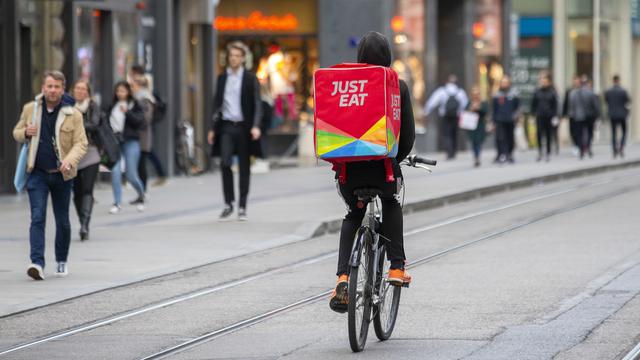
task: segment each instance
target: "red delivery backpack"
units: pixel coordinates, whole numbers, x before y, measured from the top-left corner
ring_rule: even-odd
[[[314,74],[314,95],[315,99],[314,120],[314,140],[316,157],[332,163],[335,170],[339,171],[339,179],[341,183],[346,183],[346,163],[355,161],[378,160],[384,159],[387,172],[387,181],[394,181],[391,159],[397,155],[401,120],[399,79],[396,72],[387,67],[357,63],[345,63],[326,68],[318,69]]]

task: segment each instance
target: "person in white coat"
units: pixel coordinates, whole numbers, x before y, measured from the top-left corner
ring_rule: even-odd
[[[425,105],[424,111],[425,117],[437,109],[443,131],[444,141],[444,146],[447,153],[447,159],[454,159],[457,151],[457,132],[459,115],[468,106],[468,98],[466,92],[457,85],[457,76],[452,74],[448,76],[448,80],[446,84],[436,89],[430,97]]]

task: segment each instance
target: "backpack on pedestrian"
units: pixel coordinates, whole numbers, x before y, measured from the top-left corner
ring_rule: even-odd
[[[457,92],[453,94],[447,94],[449,95],[444,105],[444,117],[447,118],[457,118],[460,106],[460,103],[457,98],[458,92]]]
[[[314,140],[316,157],[332,163],[341,183],[346,183],[346,163],[358,161],[377,160],[385,160],[387,181],[394,181],[391,159],[397,155],[401,120],[400,93],[399,80],[396,72],[388,67],[355,63],[357,64],[341,64],[317,70],[314,74],[314,91],[315,97],[314,120]]]

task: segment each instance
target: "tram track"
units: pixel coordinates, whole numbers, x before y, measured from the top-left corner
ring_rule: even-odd
[[[123,312],[119,314],[77,326],[20,344],[14,346],[0,352],[0,357],[52,341],[61,339],[138,316],[149,312],[181,303],[272,276],[285,270],[316,263],[336,256],[337,251],[331,251],[279,266],[233,280],[159,301],[149,305]],[[148,356],[143,359],[155,359],[165,357],[250,326],[294,309],[317,301],[327,296],[331,292],[329,290],[234,323],[189,340],[165,350]],[[458,245],[450,247],[413,261],[408,267],[416,267],[477,243],[491,239],[543,220],[547,218],[578,209],[636,189],[632,185],[617,191],[611,192],[587,201],[580,202],[573,206],[562,207],[494,231]],[[404,236],[410,236],[435,229],[493,213],[573,192],[607,184],[620,179],[620,177],[607,180],[588,183],[529,197],[525,199],[446,219],[430,225],[412,229],[406,232]]]
[[[199,336],[142,358],[139,360],[154,360],[163,359],[190,349],[224,336],[267,320],[276,316],[304,306],[312,304],[323,299],[331,293],[331,289],[315,295],[269,311]],[[477,238],[415,260],[410,262],[406,268],[411,269],[423,265],[442,257],[482,242],[493,239],[555,216],[571,212],[596,203],[637,190],[636,187],[630,186],[617,191],[611,192],[577,204],[550,211],[481,236]],[[622,360],[636,360],[640,353],[640,344],[632,352],[634,356]]]

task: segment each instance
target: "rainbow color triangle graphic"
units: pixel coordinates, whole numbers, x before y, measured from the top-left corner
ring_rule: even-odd
[[[382,156],[388,155],[393,156],[397,151],[397,143],[392,130],[387,128],[387,121],[386,116],[383,116],[358,139],[338,128],[319,119],[316,119],[316,155],[320,158],[325,159],[349,157]]]

